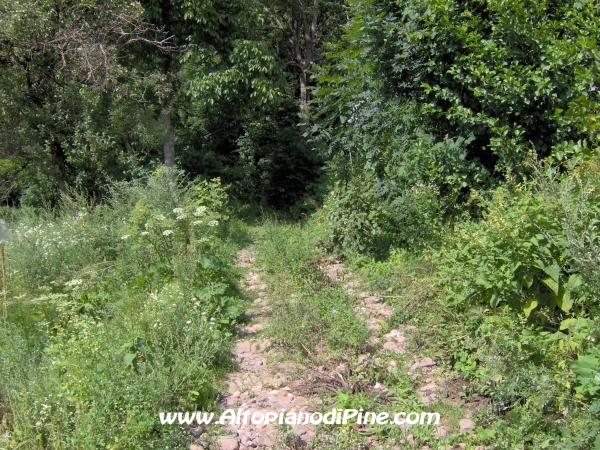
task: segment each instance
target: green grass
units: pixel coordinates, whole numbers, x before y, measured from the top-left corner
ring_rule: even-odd
[[[356,354],[364,350],[369,334],[364,322],[353,309],[353,300],[347,296],[343,289],[325,275],[316,262],[325,256],[317,246],[322,238],[323,228],[314,220],[306,224],[287,224],[268,219],[263,225],[257,248],[258,263],[263,269],[270,288],[270,300],[272,311],[268,332],[274,343],[303,356],[317,360],[342,355]]]

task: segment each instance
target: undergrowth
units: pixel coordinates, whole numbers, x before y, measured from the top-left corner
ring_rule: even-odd
[[[218,399],[216,385],[231,367],[229,354],[234,326],[240,319],[244,308],[235,284],[237,275],[232,268],[235,247],[234,238],[244,231],[228,224],[226,196],[218,180],[207,182],[187,182],[174,172],[159,170],[143,181],[113,185],[111,199],[97,206],[76,197],[66,199],[54,210],[15,210],[10,225],[17,237],[7,245],[9,300],[8,320],[0,321],[0,400],[2,404],[1,447],[37,449],[92,448],[116,449],[187,448],[187,439],[177,426],[160,426],[157,416],[160,411],[209,409]]]

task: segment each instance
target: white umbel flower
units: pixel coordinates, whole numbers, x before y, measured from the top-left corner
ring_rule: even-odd
[[[194,216],[198,217],[202,215],[206,212],[207,208],[205,206],[201,206],[195,209]]]

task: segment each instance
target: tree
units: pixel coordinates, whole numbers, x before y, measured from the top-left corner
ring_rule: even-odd
[[[140,129],[140,124],[152,122],[152,102],[148,91],[156,91],[157,77],[143,75],[126,55],[136,47],[150,46],[164,52],[173,51],[171,39],[161,30],[144,20],[140,6],[124,0],[68,2],[21,0],[13,1],[1,0],[0,5],[0,80],[0,153],[4,160],[2,177],[14,187],[9,195],[18,195],[20,191],[35,202],[56,198],[59,186],[72,185],[97,193],[103,181],[120,176],[140,162],[131,141],[137,133],[139,140],[153,140],[146,130]]]
[[[168,81],[168,94],[163,98],[162,107],[167,137],[164,146],[165,165],[170,166],[175,164],[175,118],[174,104],[178,102],[196,108],[187,102],[200,103],[201,107],[224,98],[231,99],[248,96],[256,104],[262,104],[275,96],[282,83],[282,75],[275,56],[257,31],[260,20],[260,4],[253,0],[144,0],[142,4],[150,21],[169,32],[174,37],[174,41],[182,50],[182,55],[166,54],[159,55],[164,76]]]
[[[340,26],[346,19],[344,2],[335,2],[319,0],[308,1],[304,0],[284,1],[278,0],[267,0],[265,6],[271,25],[276,31],[273,44],[278,50],[280,57],[285,60],[292,73],[296,73],[299,93],[299,108],[304,129],[308,123],[310,96],[310,76],[313,63],[320,61],[324,43],[330,41],[333,35],[339,33]]]

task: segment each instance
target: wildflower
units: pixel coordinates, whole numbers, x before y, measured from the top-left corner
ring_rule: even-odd
[[[183,212],[183,208],[174,208],[173,210],[173,214],[174,213],[177,215],[181,214]]]
[[[122,237],[121,235],[121,240],[125,240],[129,238],[131,236],[129,235],[123,235]]]
[[[74,287],[83,284],[83,280],[79,279],[73,279],[65,283],[65,286],[70,287]]]
[[[165,236],[168,236],[174,233],[172,232],[174,231],[167,229],[169,230],[165,230],[161,233]]]
[[[202,215],[206,212],[207,208],[204,206],[200,206],[195,210],[194,215],[195,216],[197,217]]]
[[[212,220],[207,223],[207,226],[212,227],[214,227],[218,225],[218,221],[216,220]]]
[[[161,221],[163,221],[167,218],[164,215],[160,214],[156,216],[156,220]]]
[[[186,321],[186,324],[191,324],[191,320],[187,320],[189,321]]]
[[[150,234],[148,231],[144,231],[140,233],[142,236],[146,236]]]
[[[204,222],[200,220],[197,220],[192,223],[194,225],[200,225]]]

